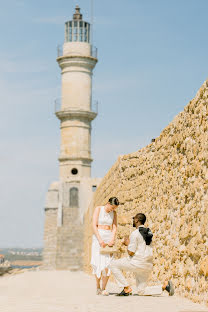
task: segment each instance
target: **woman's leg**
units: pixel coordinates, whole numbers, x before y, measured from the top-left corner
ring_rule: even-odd
[[[100,285],[101,277],[99,278],[95,275],[96,280],[96,284],[97,290],[101,289]]]
[[[104,277],[102,274],[102,290],[105,290],[107,283],[109,279],[109,276],[107,276],[108,270],[106,267],[105,271],[106,273]]]

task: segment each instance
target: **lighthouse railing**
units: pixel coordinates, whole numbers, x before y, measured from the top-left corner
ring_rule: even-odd
[[[55,105],[55,113],[62,111],[74,110],[75,111],[79,110],[81,111],[85,111],[85,109],[73,106],[69,106],[68,108],[64,108],[63,110],[62,105],[63,98],[57,98],[54,103]],[[98,114],[98,101],[96,100],[92,100],[90,110],[92,112]]]
[[[91,104],[91,111],[97,113],[98,115],[98,101],[97,100],[93,100]]]
[[[94,58],[97,58],[98,54],[98,50],[97,47],[96,47],[92,45],[91,44],[90,51],[90,56]],[[57,45],[57,56],[58,58],[63,56],[63,49],[62,45]]]
[[[95,58],[97,58],[98,51],[97,47],[96,47],[92,45],[91,46],[91,56]]]
[[[57,57],[59,57],[63,56],[63,49],[62,45],[58,44],[60,45],[57,45]]]

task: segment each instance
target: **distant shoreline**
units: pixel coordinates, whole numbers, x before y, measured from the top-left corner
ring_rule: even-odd
[[[24,266],[22,267],[29,267],[38,266],[42,265],[42,261],[26,260],[16,260],[14,261],[13,262],[12,260],[11,265],[16,267],[16,266],[20,267]]]

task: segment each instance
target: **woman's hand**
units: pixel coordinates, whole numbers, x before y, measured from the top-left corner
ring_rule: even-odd
[[[100,247],[104,248],[108,245],[103,241],[101,241],[99,242],[100,246]]]
[[[109,247],[113,247],[115,243],[114,239],[113,241],[112,239],[108,244]]]

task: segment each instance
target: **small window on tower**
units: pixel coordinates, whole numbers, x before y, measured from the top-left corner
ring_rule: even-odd
[[[69,199],[70,203],[70,207],[79,207],[79,200],[78,196],[79,198],[78,192],[79,192],[78,188],[74,187],[73,186],[70,190],[70,195],[69,193],[70,197]]]
[[[69,41],[69,23],[68,22],[64,25],[66,25],[65,28],[65,38],[66,42]]]
[[[97,185],[93,185],[92,188],[92,192],[95,192],[97,189]]]
[[[83,40],[83,29],[81,26],[79,29],[79,41],[82,42]]]
[[[69,28],[69,41],[72,41],[72,28]]]
[[[87,27],[87,23],[83,23],[85,24],[84,29],[84,41],[87,42],[87,38],[88,32]]]
[[[74,24],[74,30],[73,28],[74,33],[73,37],[73,41],[77,41],[78,37],[78,28],[77,21],[75,21]]]
[[[75,168],[74,167],[71,171],[72,175],[77,175],[78,174],[78,170]]]

